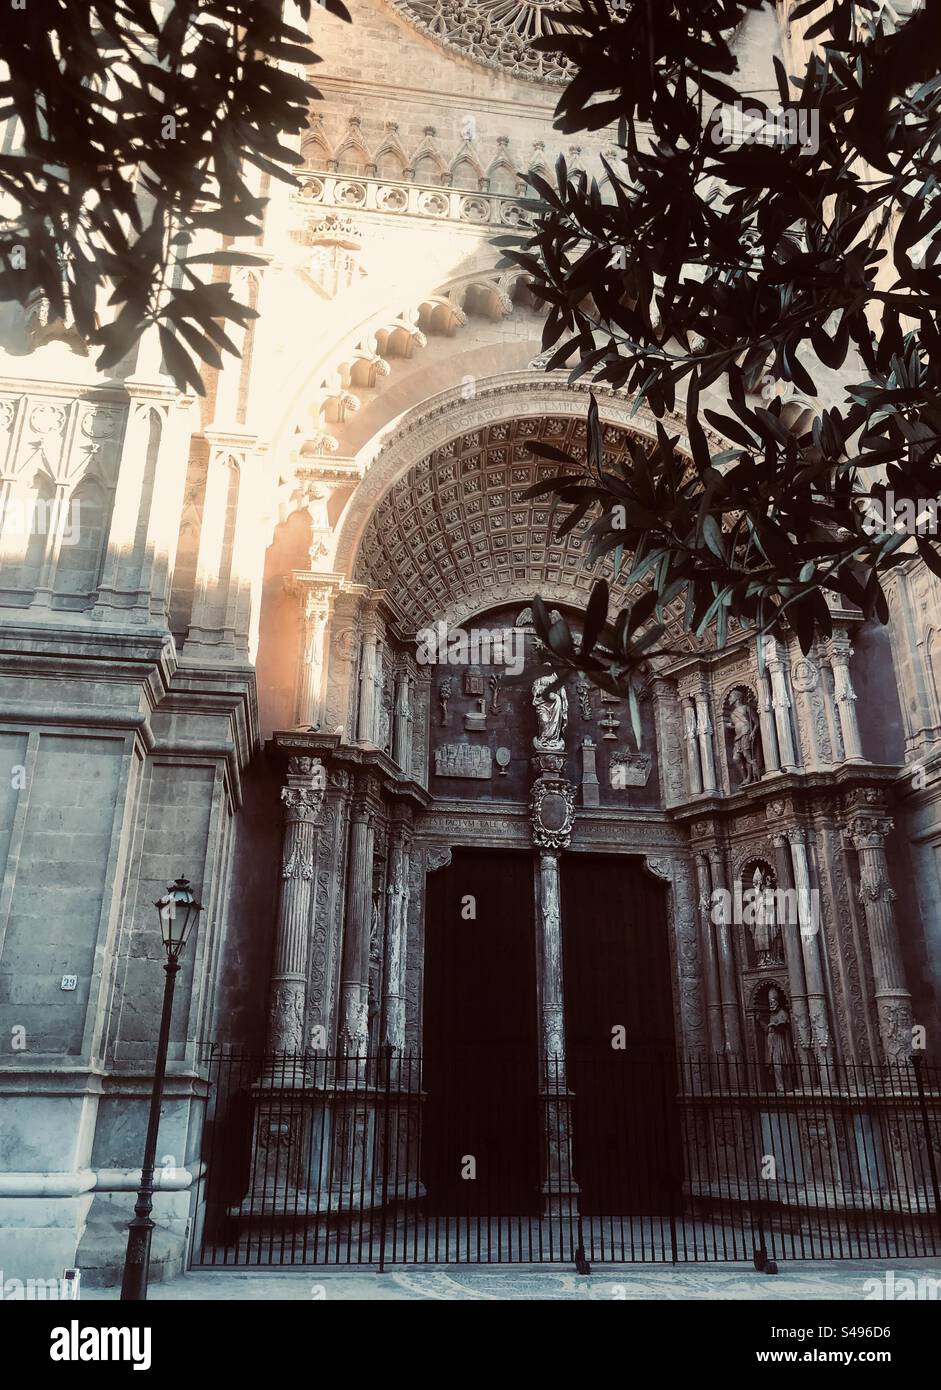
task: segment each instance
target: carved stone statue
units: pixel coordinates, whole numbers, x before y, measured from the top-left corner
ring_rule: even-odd
[[[562,751],[564,747],[564,737],[567,725],[568,700],[564,686],[554,689],[550,689],[556,679],[554,672],[539,677],[532,683],[532,702],[536,711],[539,733],[533,741],[533,747],[542,751]]]
[[[761,776],[758,764],[757,743],[759,726],[757,717],[740,690],[733,690],[730,696],[726,727],[732,731],[733,737],[732,762],[739,774],[739,786],[746,786],[757,782]]]
[[[780,929],[776,919],[773,879],[769,873],[764,873],[760,866],[756,866],[752,879],[751,898],[751,925],[758,966],[763,967],[781,964]]]
[[[791,1059],[791,1036],[790,1015],[778,989],[772,985],[768,993],[768,1018],[759,1024],[766,1032],[765,1060],[771,1072],[774,1089],[782,1092],[785,1088],[785,1071]]]

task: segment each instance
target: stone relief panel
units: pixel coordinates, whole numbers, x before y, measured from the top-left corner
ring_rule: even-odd
[[[533,777],[532,756],[544,751],[562,759],[561,773],[578,788],[585,774],[584,743],[592,739],[592,768],[598,780],[598,803],[579,798],[580,804],[625,809],[631,806],[654,808],[661,804],[654,699],[641,700],[642,745],[636,749],[627,702],[609,698],[592,703],[590,722],[583,719],[574,676],[567,680],[556,698],[543,699],[541,684],[551,679],[532,626],[516,626],[529,609],[501,608],[473,619],[461,628],[467,639],[462,649],[457,646],[456,629],[445,629],[451,644],[443,636],[431,653],[442,659],[421,666],[430,679],[430,791],[439,798],[485,797],[492,802],[528,802]],[[497,654],[511,658],[500,665],[490,659]],[[433,625],[426,631],[435,636],[439,630]],[[455,655],[469,658],[451,663]]]

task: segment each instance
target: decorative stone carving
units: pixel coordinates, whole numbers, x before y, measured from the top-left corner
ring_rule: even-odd
[[[612,789],[622,790],[631,786],[645,786],[648,782],[653,760],[650,753],[626,750],[628,751],[613,751],[610,756],[609,765],[609,782]]]
[[[482,693],[477,699],[478,709],[465,713],[464,718],[464,730],[480,732],[485,731],[487,726],[486,698]]]
[[[563,849],[570,842],[574,818],[574,788],[565,779],[549,773],[543,773],[533,786],[530,808],[534,844],[540,848],[553,849]]]
[[[532,686],[532,702],[536,712],[539,731],[537,737],[533,739],[533,747],[538,750],[555,752],[564,750],[564,740],[567,724],[568,701],[565,687],[552,688],[556,679],[554,672],[536,678]]]
[[[578,701],[582,720],[590,720],[592,716],[592,706],[593,688],[590,682],[582,676],[577,676],[575,684],[576,694]]]
[[[616,741],[618,737],[617,731],[621,721],[615,718],[612,711],[609,710],[604,718],[599,720],[599,726],[606,730],[602,737],[606,741]]]
[[[444,777],[486,780],[492,778],[492,757],[490,747],[466,743],[443,744],[434,750],[435,774],[440,777]]]
[[[430,845],[425,847],[425,864],[426,872],[434,872],[451,864],[452,852],[450,845]]]
[[[556,82],[562,79],[571,66],[556,54],[540,52],[532,47],[533,39],[558,31],[543,0],[391,0],[395,8],[432,39],[482,64],[509,72],[514,76],[531,80]],[[559,10],[567,8],[566,0],[553,0],[553,7]]]
[[[287,822],[302,821],[318,822],[323,803],[323,787],[282,787],[281,799],[284,806]],[[318,763],[321,777],[324,770],[318,760],[309,760]]]
[[[441,681],[438,692],[438,698],[441,710],[440,723],[441,727],[446,727],[448,720],[448,705],[452,695],[452,677],[444,677]]]
[[[596,747],[591,737],[585,737],[582,742],[582,772],[581,783],[582,805],[586,807],[598,807],[600,803],[599,785],[596,768]]]

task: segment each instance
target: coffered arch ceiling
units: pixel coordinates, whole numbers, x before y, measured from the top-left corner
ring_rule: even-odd
[[[554,602],[584,606],[594,580],[604,574],[612,588],[612,613],[645,592],[645,582],[627,588],[623,575],[615,580],[612,562],[589,568],[587,522],[557,541],[556,530],[566,510],[553,496],[526,498],[526,491],[534,482],[557,474],[560,466],[530,454],[527,445],[542,440],[582,458],[586,450],[586,419],[548,415],[491,422],[461,434],[421,458],[380,500],[363,534],[354,570],[355,582],[384,592],[406,630],[416,630],[445,616],[455,623],[504,601],[530,601],[537,593]],[[619,425],[604,425],[605,449],[611,463],[628,450],[632,438],[650,442]],[[698,645],[682,626],[680,611],[668,614],[669,645],[682,652],[695,651]]]

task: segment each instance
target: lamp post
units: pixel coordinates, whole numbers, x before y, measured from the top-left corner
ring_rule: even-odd
[[[167,955],[166,978],[143,1163],[134,1219],[130,1224],[121,1294],[121,1301],[143,1301],[147,1296],[150,1250],[154,1223],[150,1215],[153,1205],[154,1173],[160,1114],[163,1093],[175,981],[180,968],[179,961],[191,928],[202,910],[186,878],[179,877],[154,905],[158,911],[163,942]]]

